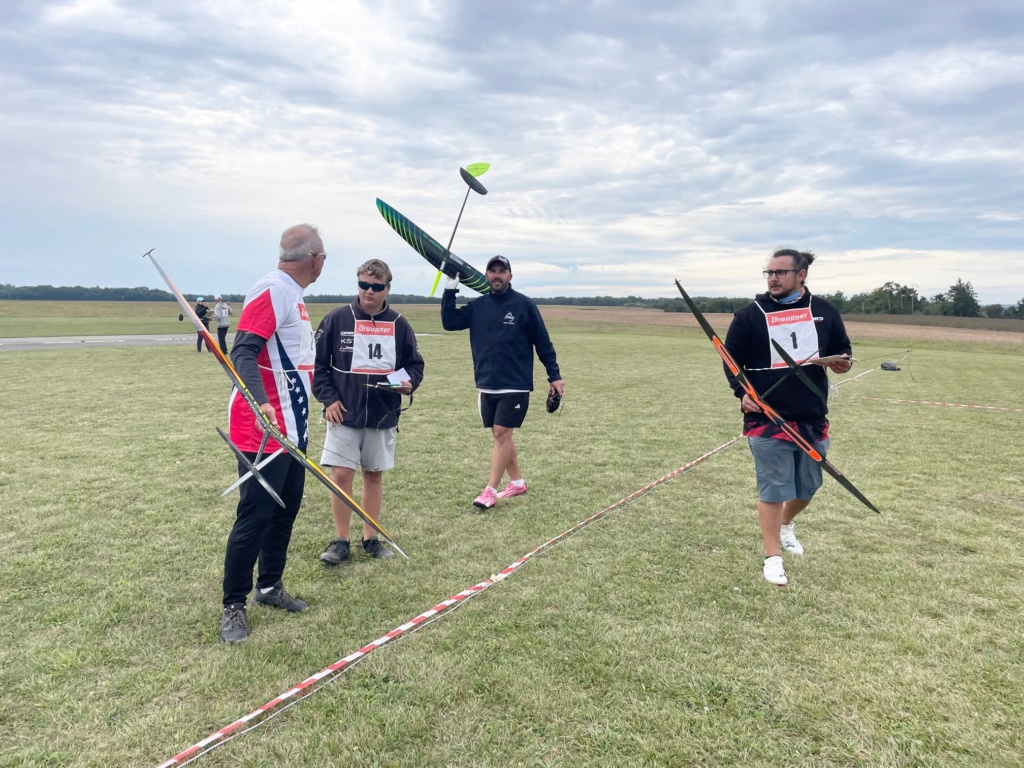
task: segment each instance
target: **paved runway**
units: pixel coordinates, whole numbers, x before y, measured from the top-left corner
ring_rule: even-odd
[[[143,335],[38,337],[16,338],[0,338],[0,352],[11,351],[31,351],[49,349],[61,349],[84,348],[88,346],[99,347],[142,347],[195,344],[196,333],[183,334]],[[229,348],[233,340],[234,333],[228,333]]]
[[[0,338],[0,352],[44,350],[82,348],[89,346],[100,347],[144,347],[178,345],[194,345],[196,341],[196,333],[184,334],[95,336],[82,336],[7,338]],[[234,338],[234,332],[227,334],[227,341],[230,349]],[[440,334],[416,334],[417,338]]]

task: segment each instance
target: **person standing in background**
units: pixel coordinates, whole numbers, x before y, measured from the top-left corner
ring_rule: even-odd
[[[194,310],[197,316],[208,331],[211,317],[209,308],[204,302],[204,297],[200,296],[197,300]],[[197,332],[197,353],[201,353],[204,339],[202,332]]]
[[[228,354],[228,349],[226,341],[227,334],[230,322],[229,318],[232,313],[230,303],[222,298],[221,294],[215,297],[218,303],[214,307],[214,315],[217,321],[218,342],[220,349],[224,354]]]

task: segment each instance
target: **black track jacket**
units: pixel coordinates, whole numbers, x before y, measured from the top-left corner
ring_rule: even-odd
[[[727,333],[725,346],[758,392],[762,394],[790,372],[787,366],[772,368],[772,349],[768,332],[768,315],[809,308],[817,336],[818,353],[821,357],[851,353],[851,344],[841,317],[837,309],[825,299],[814,296],[805,287],[805,294],[793,304],[779,304],[766,293],[757,295],[754,302],[737,311]],[[827,404],[795,376],[791,375],[764,399],[788,421],[820,428],[826,423]],[[828,387],[826,368],[811,363],[801,367],[822,392],[827,393]],[[749,433],[749,428],[770,421],[763,414],[749,413],[744,416],[744,434]],[[737,397],[742,398],[744,391],[726,366],[726,376]],[[800,355],[786,349],[795,360],[806,359],[814,349]]]
[[[441,309],[442,327],[448,331],[469,330],[476,385],[478,389],[533,391],[533,348],[548,373],[548,382],[562,379],[556,360],[556,353],[536,304],[532,300],[509,287],[504,293],[484,295],[471,301],[462,308],[457,308],[455,303],[456,289],[445,290],[442,297]]]
[[[342,412],[344,425],[356,428],[387,429],[397,426],[401,405],[401,394],[387,390],[372,388],[364,385],[387,380],[387,375],[351,373],[353,333],[356,319],[389,322],[395,322],[395,370],[406,369],[414,391],[423,379],[424,361],[418,350],[415,335],[407,320],[385,304],[381,312],[372,317],[362,309],[356,300],[350,305],[340,307],[327,314],[321,322],[315,336],[316,352],[312,393],[325,407],[340,400],[346,410]]]

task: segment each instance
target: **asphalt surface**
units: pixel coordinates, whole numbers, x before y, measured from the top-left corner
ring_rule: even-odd
[[[196,333],[186,334],[140,335],[40,337],[12,338],[0,338],[0,352],[83,348],[88,346],[97,347],[141,347],[194,345],[196,341]],[[233,342],[234,333],[228,333],[228,346]]]
[[[0,338],[0,352],[29,351],[94,347],[141,347],[195,345],[196,333],[187,334],[90,336],[37,337],[15,338]],[[229,349],[234,341],[234,331],[226,336]],[[416,334],[417,338],[439,334]]]

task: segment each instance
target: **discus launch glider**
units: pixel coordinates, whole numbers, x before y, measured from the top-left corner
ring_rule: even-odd
[[[776,411],[763,400],[724,345],[710,324],[677,279],[675,283],[685,302],[729,370],[739,383],[743,390],[761,409],[764,414],[777,426],[806,454],[868,508],[880,514],[879,510],[832,464],[826,459],[794,428]]]
[[[199,319],[190,305],[154,257],[152,249],[142,256],[148,257],[168,287],[183,311],[204,339],[208,348],[214,355],[233,384],[253,411],[258,425],[263,432],[263,439],[255,460],[251,462],[230,440],[221,430],[216,430],[232,451],[249,470],[248,474],[255,478],[282,507],[283,502],[259,471],[276,456],[261,457],[270,438],[276,441],[284,451],[297,461],[355,514],[378,533],[381,538],[397,552],[407,559],[407,555],[387,532],[346,493],[333,480],[329,474],[309,457],[271,422],[241,378],[228,357],[220,349],[218,343]],[[230,491],[247,478],[240,478],[239,482],[231,486]]]
[[[393,229],[400,236],[430,264],[447,276],[454,278],[458,273],[461,284],[481,294],[487,294],[491,292],[490,286],[484,274],[445,248],[427,233],[398,211],[378,198],[375,203],[382,216]]]

